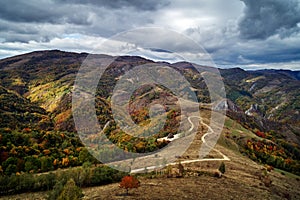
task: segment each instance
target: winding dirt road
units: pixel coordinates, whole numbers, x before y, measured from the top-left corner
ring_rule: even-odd
[[[203,122],[203,121],[200,117],[196,116],[192,116],[188,117],[188,120],[191,125],[191,128],[187,131],[190,132],[194,129],[194,124],[191,120],[191,118],[198,118],[202,124],[208,128],[208,130],[201,138],[201,139],[203,143],[202,145],[206,145],[211,148],[222,156],[224,158],[208,158],[194,159],[181,161],[181,164],[194,163],[194,162],[211,161],[230,161],[230,158],[225,155],[221,152],[213,147],[209,146],[206,141],[205,138],[209,135],[214,133],[213,129],[210,126]],[[176,134],[175,136],[174,134],[174,138],[166,138],[168,137],[160,138],[161,139],[159,140],[164,139],[171,141],[178,139],[180,134]],[[135,169],[131,170],[131,173],[137,173],[145,171],[145,168],[138,168],[139,169]],[[154,166],[154,165],[146,168],[148,170],[155,170],[155,169],[163,167],[162,165],[158,165]],[[174,162],[166,164],[167,166],[171,165],[175,165],[179,163],[177,162]]]

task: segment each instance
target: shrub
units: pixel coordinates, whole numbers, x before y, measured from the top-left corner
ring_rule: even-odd
[[[49,192],[48,195],[47,199],[50,200],[56,200],[58,198],[62,191],[64,187],[62,182],[60,181],[58,181],[54,186],[52,191]]]
[[[273,168],[275,167],[268,165],[267,165],[266,168],[267,171],[270,172],[275,169]]]
[[[226,171],[224,162],[223,161],[219,167],[219,170],[223,175],[225,172]]]
[[[256,131],[256,135],[263,138],[266,138],[266,136],[263,132],[259,131]]]
[[[138,188],[140,186],[140,182],[133,176],[126,176],[124,177],[123,177],[119,187],[122,188],[126,189],[126,193],[128,196],[129,189],[136,188]]]
[[[184,173],[184,167],[183,166],[179,161],[178,166],[178,170],[179,172],[178,177],[183,177]]]
[[[267,187],[270,187],[272,183],[272,181],[268,175],[262,178],[262,180],[263,184]]]
[[[76,186],[75,181],[72,179],[70,179],[64,186],[62,191],[57,199],[60,200],[76,200],[80,199],[83,195],[82,191],[80,187]]]
[[[0,175],[0,196],[3,194],[15,194],[23,192],[36,191],[43,191],[53,189],[49,194],[49,199],[57,199],[59,194],[63,191],[61,190],[68,180],[73,179],[76,183],[77,186],[87,187],[89,186],[102,185],[115,182],[119,182],[127,173],[121,172],[105,166],[99,166],[101,167],[93,168],[88,167],[84,168],[73,168],[65,170],[59,170],[54,173],[38,174],[22,173],[17,175],[13,174],[9,176],[7,175]]]
[[[63,183],[60,181],[56,183],[53,189],[49,194],[48,196],[48,200],[77,200],[81,198],[83,196],[82,191],[80,187],[76,186],[75,182],[73,179],[69,179],[63,187]]]

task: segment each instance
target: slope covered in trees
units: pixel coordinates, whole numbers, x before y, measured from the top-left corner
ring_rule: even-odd
[[[85,162],[94,162],[93,159],[84,160],[80,154],[86,153],[76,133],[71,110],[72,91],[75,78],[81,64],[87,55],[54,50],[52,51],[39,51],[0,60],[0,133],[1,173],[5,175],[26,172],[43,172],[55,169],[81,165]],[[256,133],[258,138],[244,138],[239,134],[232,132],[228,133],[228,137],[232,138],[235,143],[240,146],[241,152],[258,162],[267,163],[294,172],[299,169],[300,119],[299,79],[296,72],[271,70],[257,71],[245,71],[238,68],[220,70],[225,86],[227,97],[228,116],[242,126],[244,132],[249,131]],[[158,142],[157,138],[176,134],[180,113],[176,104],[177,100],[171,92],[158,85],[147,85],[136,90],[131,100],[129,111],[133,121],[146,127],[149,122],[149,108],[143,105],[162,104],[167,112],[167,122],[162,130],[152,137],[138,139],[124,133],[114,122],[110,105],[110,99],[117,80],[127,71],[138,65],[149,63],[154,62],[140,57],[123,56],[117,58],[107,69],[99,82],[96,97],[96,111],[100,127],[110,122],[105,132],[111,141],[127,151],[138,152],[149,152],[165,146],[167,142]],[[199,101],[205,103],[210,102],[205,81],[190,63],[180,62],[175,64],[163,63],[175,69],[189,81]],[[165,99],[172,100],[166,104]],[[206,66],[200,66],[204,71]],[[142,130],[139,134],[145,133]]]

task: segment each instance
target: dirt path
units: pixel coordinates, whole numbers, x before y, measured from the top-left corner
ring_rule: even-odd
[[[205,139],[207,136],[214,133],[213,129],[210,126],[203,122],[204,121],[200,118],[202,117],[194,116],[190,116],[189,118],[188,116],[188,120],[191,125],[191,128],[187,131],[190,132],[194,129],[195,125],[194,124],[191,120],[191,118],[196,118],[200,119],[201,124],[202,124],[208,128],[208,130],[201,138],[202,141],[204,145],[206,145],[221,155],[224,158],[209,158],[193,159],[181,161],[182,164],[192,163],[196,162],[209,161],[230,161],[230,158],[222,153],[222,152],[208,145]],[[166,138],[168,137],[160,138],[160,140],[165,139],[169,141],[172,141],[177,139],[180,138],[180,133],[175,135],[174,134],[174,138]],[[162,165],[155,165],[147,167],[147,170],[155,170],[155,169],[163,167]],[[137,173],[145,171],[145,168],[137,168],[139,169],[135,169],[131,170],[131,173]],[[171,162],[173,163],[168,163],[167,166],[170,165],[175,165],[179,163],[175,162]]]

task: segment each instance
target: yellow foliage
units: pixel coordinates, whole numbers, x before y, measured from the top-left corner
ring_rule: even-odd
[[[48,149],[44,149],[46,150],[43,150],[43,154],[48,155],[52,152]]]
[[[7,132],[11,132],[11,128],[6,127],[5,129],[4,127],[4,131]]]
[[[81,147],[77,147],[76,150],[78,152],[80,152],[82,148]]]
[[[135,145],[135,146],[137,150],[138,151],[144,149],[146,144],[145,143],[145,142],[140,141],[140,142]]]
[[[17,150],[16,152],[15,148],[12,148],[10,152],[10,154],[15,155],[17,155]]]
[[[59,160],[57,159],[56,158],[53,162],[54,167],[55,166],[59,164]]]
[[[71,154],[70,153],[69,149],[64,149],[63,152],[67,155]]]
[[[59,124],[63,122],[68,118],[71,116],[71,111],[72,113],[71,109],[69,109],[64,112],[62,112],[55,117],[55,120],[57,124]]]
[[[69,164],[69,160],[66,156],[66,158],[63,158],[62,161],[62,165],[64,166],[68,166]]]
[[[30,150],[31,149],[27,146],[23,146],[23,149],[27,154]]]

